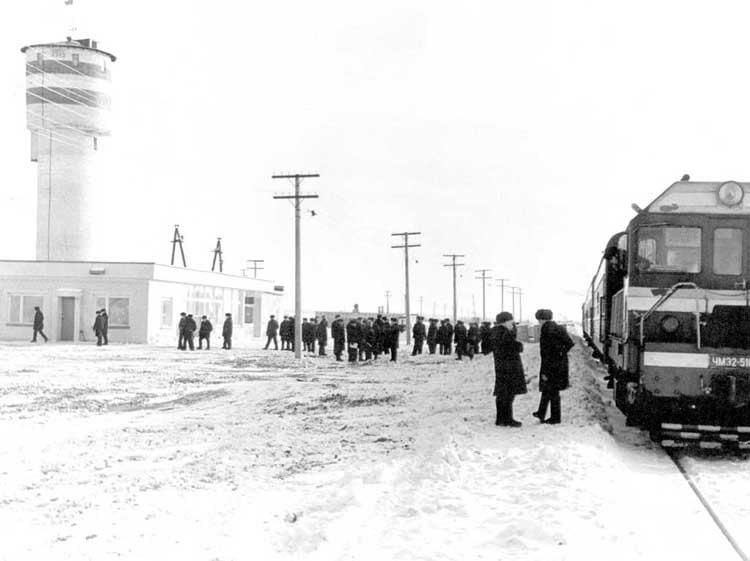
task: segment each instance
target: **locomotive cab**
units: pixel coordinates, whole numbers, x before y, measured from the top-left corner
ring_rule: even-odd
[[[615,401],[628,416],[629,422],[651,428],[664,425],[670,427],[698,426],[709,427],[724,440],[743,441],[738,435],[750,427],[750,237],[750,198],[745,205],[745,194],[750,184],[731,182],[720,183],[680,181],[672,185],[631,221],[625,233],[610,239],[584,305],[584,331],[613,376]],[[599,302],[599,334],[592,320],[593,310]]]

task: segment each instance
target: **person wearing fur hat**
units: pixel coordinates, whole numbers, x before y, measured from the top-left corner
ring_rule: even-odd
[[[495,383],[493,395],[496,399],[497,416],[495,424],[499,426],[520,427],[522,423],[513,419],[513,402],[516,395],[527,393],[526,383],[523,366],[520,355],[523,350],[523,344],[516,340],[516,333],[512,314],[508,312],[502,312],[496,316],[496,324],[492,329],[492,337],[495,372]]]
[[[565,328],[552,321],[553,315],[552,311],[547,309],[538,309],[535,315],[540,324],[539,346],[541,358],[539,381],[539,388],[541,395],[538,410],[532,414],[543,423],[550,424],[559,424],[561,420],[561,408],[560,391],[569,388],[569,368],[567,354],[574,345]],[[548,404],[550,408],[550,417],[545,420]]]

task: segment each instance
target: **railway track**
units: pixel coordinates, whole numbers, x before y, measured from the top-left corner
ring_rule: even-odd
[[[750,561],[750,557],[742,548],[721,519],[716,511],[706,497],[702,492],[693,478],[680,460],[676,449],[663,448],[689,486],[692,491],[699,500],[704,508],[711,517],[715,524],[740,558],[744,561]]]

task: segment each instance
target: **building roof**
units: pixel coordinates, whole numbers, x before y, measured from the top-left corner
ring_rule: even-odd
[[[31,48],[48,47],[56,47],[75,48],[85,50],[94,51],[109,57],[113,62],[116,61],[116,56],[108,52],[86,45],[92,41],[88,40],[69,40],[59,42],[34,44],[28,45],[21,48],[21,52],[25,53],[27,49]],[[96,45],[96,42],[92,43]]]
[[[147,262],[80,261],[0,260],[0,277],[22,277],[87,278],[91,277],[142,280],[207,285],[275,293],[279,294],[284,292],[284,287],[270,280],[252,278],[238,275],[186,268]]]

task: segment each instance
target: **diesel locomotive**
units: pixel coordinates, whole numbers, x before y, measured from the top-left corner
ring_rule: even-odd
[[[587,290],[582,309],[583,335],[595,354],[607,367],[617,407],[626,415],[628,423],[648,429],[652,438],[668,448],[696,444],[707,448],[731,446],[742,449],[750,448],[750,183],[690,181],[688,176],[670,186],[644,209],[632,205],[637,213],[624,231],[614,234],[606,244],[599,266]]]

